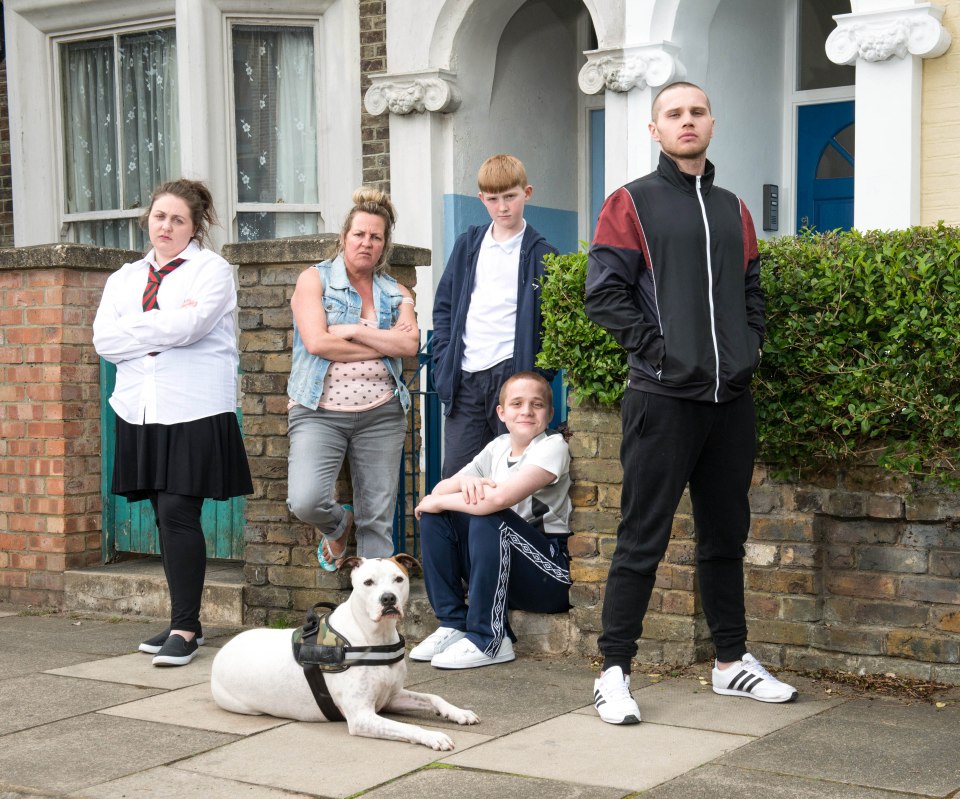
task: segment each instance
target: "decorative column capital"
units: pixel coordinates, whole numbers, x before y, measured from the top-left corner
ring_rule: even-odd
[[[951,45],[950,33],[941,25],[944,9],[928,2],[916,5],[878,11],[862,11],[836,16],[837,26],[828,37],[825,46],[826,53],[833,63],[850,65],[859,60],[870,62],[882,62],[895,57],[903,59],[909,55],[929,58],[941,56]]]
[[[462,100],[455,82],[455,73],[445,70],[439,69],[421,72],[398,74],[382,73],[371,76],[371,85],[364,95],[364,104],[368,112],[374,115],[379,115],[388,110],[391,114],[406,115],[414,112],[423,114],[425,111],[447,113],[457,110]]]
[[[679,47],[667,42],[649,44],[586,52],[587,62],[580,71],[578,78],[580,89],[587,94],[595,94],[604,89],[616,92],[627,92],[634,88],[657,87],[685,77],[685,69],[678,57]]]

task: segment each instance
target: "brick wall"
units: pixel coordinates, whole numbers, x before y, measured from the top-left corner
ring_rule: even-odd
[[[301,270],[335,255],[337,238],[334,234],[308,239],[269,241],[227,245],[223,249],[224,258],[239,265],[239,315],[242,382],[243,431],[255,489],[246,504],[246,520],[244,618],[246,624],[263,625],[279,619],[298,620],[316,601],[341,601],[349,578],[341,572],[328,573],[318,568],[315,554],[319,539],[315,528],[300,522],[287,510],[287,405],[286,386],[291,364],[292,342],[292,318],[289,301]],[[430,251],[396,245],[391,260],[391,274],[413,291],[416,265],[430,262]],[[348,473],[344,471],[338,483],[338,495],[345,500],[350,495]],[[411,373],[416,359],[405,360],[405,376]]]
[[[63,571],[101,562],[100,434],[99,362],[90,342],[92,322],[108,272],[131,257],[128,252],[76,245],[51,245],[0,251],[0,535],[0,601],[46,606],[62,604]]]
[[[960,493],[910,481],[867,468],[849,470],[812,485],[780,483],[759,465],[751,489],[752,526],[745,562],[746,600],[751,651],[765,661],[786,666],[888,672],[960,683]],[[573,562],[572,616],[578,631],[577,648],[584,653],[595,653],[604,586],[619,519],[620,462],[620,426],[617,412],[585,406],[570,413],[574,513],[570,546]],[[638,657],[645,662],[691,662],[713,653],[694,578],[693,526],[688,497],[684,498],[676,515],[669,551],[659,570]]]
[[[370,86],[370,74],[384,72],[387,68],[386,49],[386,0],[361,0],[360,7],[361,97]],[[361,103],[362,173],[363,184],[375,186],[385,191],[390,192],[389,147],[389,114],[374,116],[368,113]]]
[[[11,247],[14,243],[13,220],[13,209],[9,123],[7,88],[7,72],[5,59],[0,64],[0,247]]]
[[[938,4],[945,8],[943,24],[952,37],[952,44],[945,54],[937,58],[923,60],[923,91],[921,117],[921,225],[932,225],[941,220],[953,225],[960,225],[960,202],[957,198],[956,185],[960,177],[960,43],[960,0],[940,0]]]

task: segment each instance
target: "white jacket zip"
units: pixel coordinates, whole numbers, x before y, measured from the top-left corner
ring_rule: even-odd
[[[715,360],[715,383],[714,402],[719,402],[720,374],[720,366],[716,326],[714,300],[710,232],[704,203],[701,192],[701,176],[696,176],[696,192],[704,224],[706,243],[706,257],[708,284],[708,292],[710,312],[711,333]]]

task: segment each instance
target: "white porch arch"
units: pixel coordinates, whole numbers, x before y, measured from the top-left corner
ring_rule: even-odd
[[[408,0],[387,6],[387,72],[375,77],[364,102],[372,113],[391,111],[391,190],[401,212],[396,236],[402,241],[432,248],[435,257],[444,252],[443,208],[437,199],[462,189],[464,172],[479,165],[462,163],[462,146],[468,124],[457,124],[470,117],[475,124],[490,108],[497,79],[498,47],[510,21],[528,4],[525,0]],[[589,13],[599,43],[590,60],[603,63],[606,107],[605,162],[606,186],[611,189],[649,169],[656,155],[646,130],[653,87],[683,76],[684,68],[677,56],[679,48],[670,40],[679,21],[693,29],[708,22],[719,0],[683,4],[676,0],[653,0],[641,3],[630,0],[584,0],[576,5]],[[635,66],[639,58],[644,63],[627,86],[606,79],[623,70],[623,61]],[[649,56],[655,55],[661,68],[648,71]],[[509,79],[520,83],[529,79],[526,74],[514,74]],[[429,95],[449,98],[448,102],[428,102]],[[537,185],[545,180],[535,174],[530,179]],[[557,135],[545,129],[544,136]]]

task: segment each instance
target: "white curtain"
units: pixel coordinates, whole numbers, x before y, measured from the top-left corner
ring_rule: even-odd
[[[71,213],[119,208],[119,176],[117,170],[115,125],[116,119],[114,84],[114,56],[112,38],[68,44],[64,47],[62,92],[65,142],[66,212]]]
[[[119,40],[119,69],[115,61],[114,37],[68,43],[62,46],[62,96],[66,185],[65,208],[67,213],[129,209],[143,206],[155,184],[179,175],[179,133],[177,98],[175,29],[169,28],[121,36]],[[139,247],[143,241],[134,224],[122,219],[114,221],[75,223],[77,241],[108,246]],[[119,125],[121,135],[120,152],[116,133]],[[117,88],[121,101],[117,109]]]
[[[276,203],[319,203],[317,175],[317,116],[314,71],[314,41],[312,28],[234,26],[233,43],[238,185],[239,202]],[[280,207],[276,213],[242,213],[238,215],[240,240],[266,239],[315,233],[319,230],[315,213],[283,213]]]
[[[162,182],[179,176],[180,155],[175,30],[171,28],[152,31],[121,37],[119,50],[122,106],[124,110],[122,134],[124,181],[124,207],[129,208],[145,206],[153,187]]]

